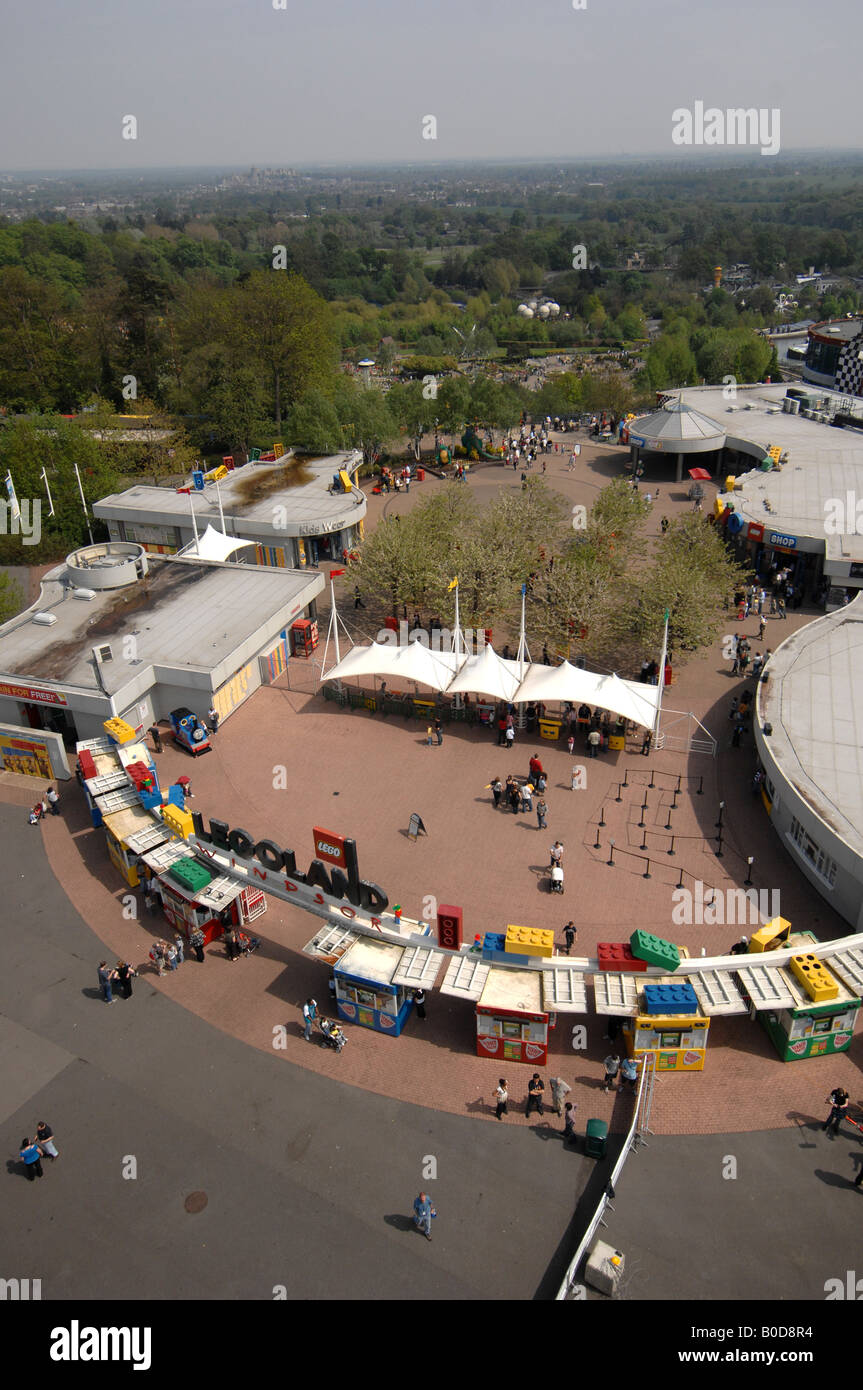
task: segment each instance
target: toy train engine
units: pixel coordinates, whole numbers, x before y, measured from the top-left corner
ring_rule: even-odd
[[[211,749],[211,744],[206,727],[190,709],[183,707],[170,712],[170,718],[172,723],[175,741],[184,747],[194,756]]]

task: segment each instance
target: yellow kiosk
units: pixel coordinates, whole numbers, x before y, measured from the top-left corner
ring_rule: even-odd
[[[651,1051],[655,1056],[656,1071],[699,1071],[704,1069],[710,1019],[700,1012],[694,989],[690,983],[670,978],[643,986],[640,999],[641,1007],[630,1024],[624,1025],[623,1033],[628,1055],[636,1059]]]

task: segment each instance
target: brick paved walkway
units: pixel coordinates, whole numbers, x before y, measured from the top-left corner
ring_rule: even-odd
[[[558,938],[570,915],[578,926],[577,952],[590,956],[601,939],[625,940],[636,925],[673,938],[695,955],[720,953],[749,926],[673,926],[671,894],[681,871],[719,889],[743,886],[747,855],[754,855],[753,885],[781,892],[781,914],[826,940],[849,930],[810,887],[784,851],[751,787],[753,747],[731,748],[727,708],[746,683],[733,679],[719,644],[679,671],[665,701],[670,708],[694,711],[721,742],[718,758],[662,752],[643,759],[635,749],[589,761],[582,752],[520,736],[513,752],[498,748],[490,733],[453,727],[440,747],[427,748],[419,724],[346,710],[283,683],[259,692],[220,729],[213,753],[191,765],[185,754],[168,747],[159,760],[163,780],[185,772],[193,778],[195,808],[296,850],[300,868],[311,860],[313,824],[355,836],[363,876],[380,883],[409,916],[421,916],[426,896],[464,907],[466,933],[503,928],[510,922],[554,928]],[[425,1025],[414,1019],[398,1041],[355,1027],[340,1057],[303,1043],[299,1013],[305,996],[327,999],[327,968],[299,954],[318,920],[271,898],[269,912],[254,925],[265,947],[236,970],[215,947],[202,967],[193,960],[156,986],[216,1026],[261,1049],[272,1049],[273,1028],[288,1023],[287,1058],[378,1093],[488,1120],[500,1063],[476,1058],[473,1006],[432,992]],[[845,1056],[782,1064],[760,1026],[744,1016],[714,1021],[704,1073],[659,1078],[651,1123],[659,1133],[706,1133],[780,1127],[823,1112],[823,1097],[839,1082],[857,1099],[863,1047],[859,1034]],[[65,787],[63,815],[32,831],[44,835],[50,864],[71,900],[112,952],[141,964],[160,923],[123,918],[123,886],[107,856],[102,832],[92,830],[75,782]],[[561,1072],[573,1085],[582,1118],[597,1115],[624,1129],[631,1102],[599,1090],[605,1044],[600,1019],[589,1015],[587,1052],[574,1053],[569,1046],[571,1024],[563,1014],[551,1045],[546,1076]],[[549,830],[538,832],[535,817],[494,811],[486,785],[494,773],[522,772],[536,749],[549,772]],[[583,476],[565,474],[565,455],[552,456],[547,480],[578,500],[619,469],[624,457],[587,448],[580,463]],[[561,901],[548,895],[545,871],[552,839],[564,841],[567,893]],[[526,1124],[521,1103],[531,1068],[506,1064],[514,1110],[508,1123]],[[0,799],[29,806],[33,788],[0,773]],[[770,647],[814,615],[805,611],[767,624]],[[662,483],[662,515],[686,509],[685,489]],[[412,811],[419,811],[430,834],[412,844],[405,832]],[[671,835],[664,829],[678,776],[683,788],[672,816],[676,856],[666,855]],[[574,760],[587,766],[587,789],[572,793],[569,776]],[[725,800],[723,858],[715,857],[718,801]],[[500,484],[491,468],[471,479],[479,492]],[[290,682],[312,688],[311,674],[292,661]],[[652,769],[656,786],[647,790],[646,834],[637,824]],[[274,789],[280,764],[288,769],[288,790]],[[391,501],[411,506],[422,487]],[[645,880],[642,853],[652,853],[651,878]],[[615,866],[607,867],[611,838],[615,839]]]

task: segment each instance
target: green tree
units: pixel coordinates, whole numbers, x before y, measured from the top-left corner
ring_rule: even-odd
[[[325,302],[302,277],[289,271],[254,271],[240,289],[237,307],[237,347],[245,357],[267,375],[270,383],[277,431],[281,432],[284,405],[316,386],[325,386],[332,378],[338,356],[331,314]]]
[[[20,585],[16,582],[6,573],[0,571],[0,623],[4,622],[21,611],[23,604],[23,592]]]

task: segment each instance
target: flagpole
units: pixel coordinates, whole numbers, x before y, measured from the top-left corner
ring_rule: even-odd
[[[223,536],[226,536],[225,520],[219,482],[216,478],[216,488],[222,528]]]
[[[78,468],[77,461],[73,465],[77,481],[84,514],[87,519],[87,523],[88,533],[91,545],[95,543],[89,521],[89,515]]]
[[[199,548],[199,538],[198,534],[195,514],[193,504],[193,496],[191,488],[188,493],[190,504],[190,509],[194,535],[196,550]]]
[[[49,516],[54,516],[54,507],[46,472],[45,468],[43,467],[40,475],[45,486],[50,508]]]
[[[669,622],[670,613],[666,608],[663,641],[659,668],[658,691],[655,720],[653,727],[653,741],[658,737],[661,711],[662,697],[664,686],[664,673],[667,654]]]
[[[14,484],[10,471],[8,470],[4,481],[9,501],[10,513],[13,522],[20,522],[20,509]]]

